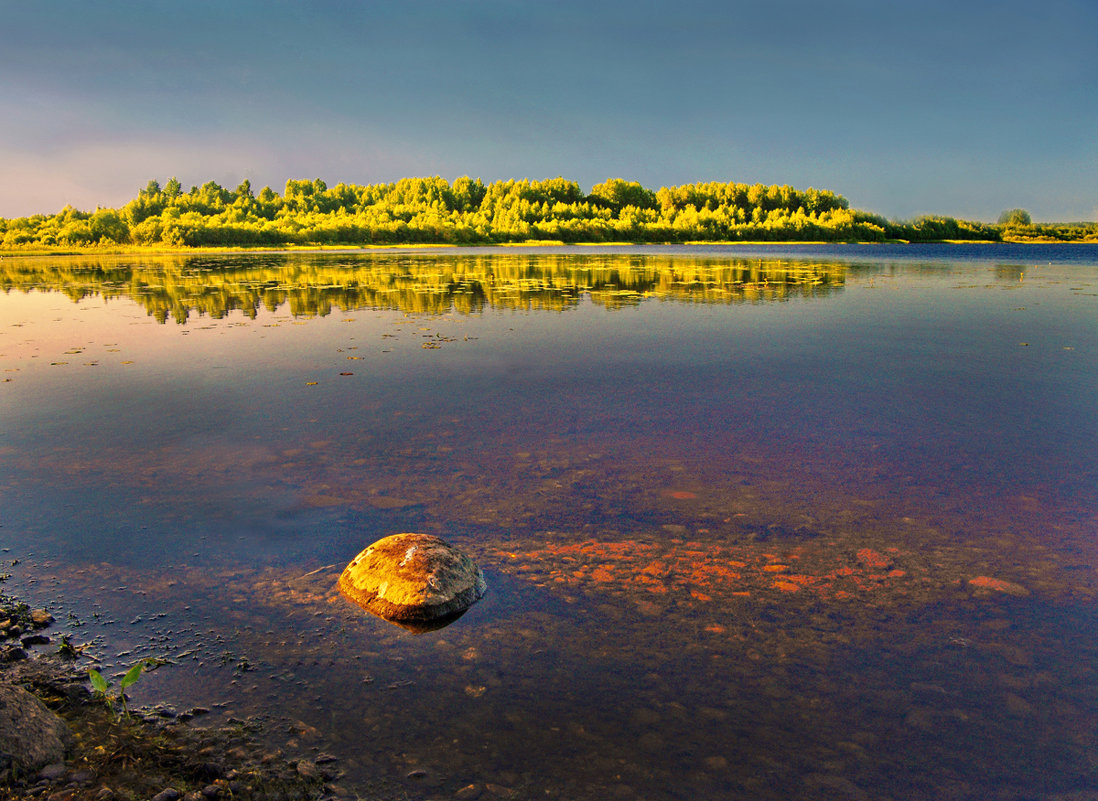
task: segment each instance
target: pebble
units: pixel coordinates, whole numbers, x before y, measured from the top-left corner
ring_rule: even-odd
[[[79,785],[88,786],[95,782],[96,776],[94,772],[85,769],[76,771],[70,776],[70,781]]]
[[[714,771],[720,771],[726,769],[728,766],[728,762],[726,758],[722,756],[712,756],[705,759],[704,763],[707,769]]]
[[[454,797],[459,801],[473,801],[480,798],[483,792],[483,788],[479,785],[475,784],[470,784],[455,792]]]
[[[54,763],[42,768],[38,774],[38,778],[42,780],[53,781],[63,776],[66,772],[66,767],[64,763]]]
[[[315,779],[320,778],[320,772],[315,763],[306,759],[301,759],[296,764],[296,770],[299,775],[307,779]]]
[[[1007,693],[1005,701],[1005,708],[1011,715],[1018,716],[1029,716],[1035,714],[1035,708],[1030,703],[1020,696],[1013,693]]]
[[[170,787],[164,789],[155,795],[152,799],[152,801],[176,801],[181,797],[181,793],[175,789]]]
[[[820,774],[810,774],[805,777],[805,784],[814,790],[822,790],[835,797],[857,801],[870,798],[866,792],[844,777],[836,775]]]

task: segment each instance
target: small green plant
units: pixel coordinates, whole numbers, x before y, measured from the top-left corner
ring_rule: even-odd
[[[60,638],[61,641],[56,652],[65,659],[75,660],[86,647],[83,645],[78,646],[73,644],[69,634],[62,634]]]
[[[88,675],[95,692],[116,717],[130,717],[125,691],[140,678],[149,660],[143,660],[131,666],[119,682],[119,688],[117,693],[111,693],[111,683],[95,668],[88,668]],[[121,714],[116,713],[115,702],[121,706]]]

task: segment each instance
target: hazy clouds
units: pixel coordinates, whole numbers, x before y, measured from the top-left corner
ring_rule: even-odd
[[[523,2],[418,0],[398,4],[337,2],[27,3],[2,1],[4,28],[0,38],[0,216],[123,203],[151,178],[234,184],[245,178],[279,188],[290,177],[366,183],[416,175],[544,178],[563,174],[586,186],[614,175],[654,187],[703,179],[812,185],[840,191],[855,205],[898,218],[931,211],[987,219],[1006,207],[1027,206],[1039,220],[1092,217],[1097,183],[1098,7],[1090,0],[1049,0],[1038,9],[1015,2],[930,2],[890,4],[857,0],[751,2]]]

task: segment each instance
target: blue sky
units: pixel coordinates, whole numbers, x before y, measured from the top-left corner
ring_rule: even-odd
[[[152,178],[237,185],[244,178],[280,191],[288,177],[370,184],[415,175],[576,179],[585,189],[611,176],[637,180],[651,188],[703,180],[779,183],[832,189],[860,207],[898,220],[929,212],[993,221],[1004,208],[1027,207],[1037,220],[1098,220],[1098,4],[1095,0],[882,2],[878,0],[629,0],[530,2],[499,0],[405,0],[401,2],[137,1],[0,0],[0,216],[123,204]]]

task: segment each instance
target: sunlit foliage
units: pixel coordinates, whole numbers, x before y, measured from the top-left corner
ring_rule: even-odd
[[[340,183],[330,187],[320,179],[287,181],[281,194],[267,186],[256,192],[247,179],[233,190],[211,181],[185,189],[174,177],[164,185],[153,179],[122,208],[83,212],[68,206],[55,214],[0,220],[0,247],[7,249],[81,249],[125,246],[190,247],[405,244],[417,243],[494,244],[542,240],[566,242],[867,241],[1027,238],[1081,239],[1098,235],[1098,226],[1034,226],[1022,210],[1003,213],[1006,221],[993,225],[934,216],[896,223],[870,213],[851,209],[846,198],[823,189],[727,182],[704,182],[662,188],[654,192],[635,182],[613,177],[586,192],[575,182],[561,177],[545,180],[508,180],[484,184],[480,179],[427,177],[364,186]]]

